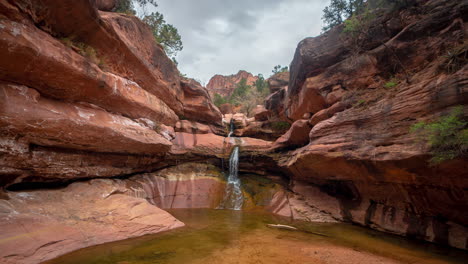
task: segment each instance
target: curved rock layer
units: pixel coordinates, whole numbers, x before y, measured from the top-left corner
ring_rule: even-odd
[[[7,199],[0,199],[0,228],[2,232],[0,236],[0,258],[2,263],[14,264],[23,263],[39,263],[77,249],[112,241],[141,236],[173,229],[185,225],[168,213],[152,205],[146,200],[129,196],[124,193],[132,193],[125,186],[124,182],[117,180],[94,180],[86,183],[75,183],[63,189],[53,190],[43,190],[23,192],[7,192]]]
[[[468,184],[466,158],[447,162],[436,166],[429,166],[429,147],[417,143],[415,136],[410,131],[411,126],[420,121],[436,120],[439,116],[448,115],[454,106],[462,105],[466,113],[468,101],[468,66],[464,62],[454,71],[447,71],[446,53],[465,46],[468,3],[464,1],[416,1],[416,5],[405,10],[378,17],[371,24],[371,36],[358,54],[351,54],[346,39],[342,40],[342,28],[338,27],[319,37],[306,39],[299,44],[291,68],[291,78],[285,104],[287,117],[297,121],[278,143],[292,145],[303,137],[306,126],[298,126],[304,116],[310,116],[307,145],[294,151],[289,152],[279,159],[279,164],[289,171],[292,179],[301,187],[297,192],[310,197],[310,203],[344,220],[361,224],[369,227],[465,249],[468,245],[466,238],[468,233]]]

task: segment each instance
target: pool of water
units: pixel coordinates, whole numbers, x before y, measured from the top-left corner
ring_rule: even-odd
[[[218,264],[231,263],[346,263],[467,263],[468,253],[464,251],[441,247],[428,243],[421,243],[347,224],[308,223],[293,221],[262,212],[202,209],[178,209],[168,211],[185,223],[185,227],[163,233],[90,247],[76,251],[45,263],[50,264],[91,264],[95,263],[104,264],[178,264],[182,263],[203,264],[214,263]],[[266,224],[286,224],[298,227],[303,231],[294,231],[268,228]]]

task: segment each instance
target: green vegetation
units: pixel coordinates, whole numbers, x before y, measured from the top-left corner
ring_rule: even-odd
[[[247,84],[247,80],[244,78],[237,84],[234,90],[230,96],[223,97],[219,94],[215,94],[213,100],[214,104],[218,107],[223,104],[228,103],[238,106],[241,106],[241,111],[245,113],[247,116],[251,116],[251,111],[258,105],[263,104],[263,101],[268,94],[269,94],[268,85],[265,80],[261,74],[259,74],[259,78],[254,84],[253,86]]]
[[[323,33],[324,32],[329,30],[335,26],[341,24],[348,18],[355,14],[359,14],[362,10],[364,6],[364,0],[331,0],[330,5],[326,7],[323,11],[322,19],[325,25],[322,29]]]
[[[399,84],[399,80],[395,78],[391,78],[389,81],[384,84],[384,87],[387,88],[391,88],[395,87]]]
[[[254,85],[259,93],[264,93],[268,88],[268,84],[266,80],[265,79],[262,74],[258,74],[258,78]]]
[[[466,156],[468,149],[468,123],[464,115],[462,106],[458,106],[453,109],[449,115],[443,116],[435,121],[427,123],[422,121],[415,124],[411,127],[410,131],[417,134],[418,139],[430,145],[432,158],[431,159],[431,164],[437,164],[444,161]]]
[[[222,97],[220,94],[216,93],[214,94],[214,98],[213,100],[214,104],[218,107],[222,105],[223,104],[228,103],[228,101],[226,97]]]
[[[287,68],[289,67],[287,66],[282,67],[281,65],[276,65],[275,67],[274,65],[273,71],[272,69],[273,74],[284,72],[286,72],[290,69]]]
[[[468,42],[465,41],[464,43],[446,52],[448,53],[442,57],[445,58],[443,65],[444,68],[447,73],[453,73],[457,71],[463,67],[468,61]]]
[[[366,100],[362,99],[360,99],[360,100],[356,102],[353,106],[354,107],[360,107],[365,105],[366,104]]]
[[[157,42],[161,44],[169,57],[177,64],[175,57],[179,51],[183,50],[183,45],[179,34],[177,28],[170,24],[167,24],[162,14],[158,12],[154,12],[149,15],[143,17],[142,21],[146,23],[150,28]]]
[[[166,53],[173,61],[177,65],[177,61],[175,57],[179,51],[183,50],[183,45],[180,34],[178,32],[177,28],[170,24],[165,21],[164,17],[161,13],[157,12],[152,12],[151,14],[147,14],[144,12],[138,16],[143,22],[147,24],[150,28],[156,41],[161,44],[164,49]],[[131,15],[136,15],[134,3],[143,8],[144,11],[147,5],[151,5],[155,8],[158,6],[155,0],[118,0],[114,9],[114,13],[115,12],[123,13]]]
[[[88,59],[102,69],[104,69],[106,65],[104,61],[99,57],[95,49],[92,47],[84,43],[78,41],[71,37],[68,37],[64,38],[60,38],[59,40],[65,45],[71,48],[77,52],[84,57]]]
[[[287,122],[283,121],[274,121],[276,122],[272,122],[271,125],[272,129],[278,131],[285,131],[289,129],[291,125]]]
[[[410,0],[331,0],[329,5],[323,9],[322,21],[324,22],[324,27],[322,28],[322,32],[325,32],[336,26],[341,24],[347,20],[353,17],[357,17],[365,12],[369,12],[378,8],[384,9],[389,12],[410,6],[414,1]]]
[[[345,26],[343,30],[343,33],[350,35],[355,38],[360,37],[360,35],[367,34],[371,22],[375,17],[370,11],[367,7],[364,11],[359,14],[352,15],[351,17],[344,22]]]

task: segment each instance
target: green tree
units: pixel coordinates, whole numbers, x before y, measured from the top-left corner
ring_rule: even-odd
[[[117,0],[113,11],[116,12],[120,13],[131,14],[135,15],[135,12],[133,2],[130,0]]]
[[[181,37],[178,32],[177,28],[170,24],[166,23],[164,16],[158,12],[154,12],[144,17],[143,20],[151,29],[156,41],[162,45],[168,56],[173,58],[178,54],[176,53],[183,49],[183,45],[181,39]]]
[[[288,66],[286,66],[282,67],[281,65],[278,65],[274,66],[274,67],[272,71],[273,73],[274,74],[282,72],[287,72],[288,70]]]
[[[170,24],[165,21],[164,17],[161,13],[157,12],[153,12],[147,16],[145,11],[143,14],[139,18],[149,26],[157,42],[162,45],[167,55],[177,64],[175,57],[179,51],[183,50],[183,45],[180,34],[178,32],[177,28]],[[136,3],[144,9],[146,6],[150,5],[155,8],[158,6],[155,0],[117,0],[116,6],[114,9],[115,12],[118,12],[135,15],[136,13],[134,3]]]
[[[322,21],[324,22],[324,26],[321,30],[324,32],[329,30],[335,26],[341,24],[348,18],[354,15],[354,14],[358,14],[362,12],[364,8],[364,0],[331,0],[330,5],[324,8],[323,12]]]
[[[221,96],[220,94],[216,93],[214,95],[214,101],[213,99],[214,104],[218,107],[222,105],[223,104],[227,103],[227,98]]]
[[[247,94],[248,90],[250,90],[251,86],[249,85],[247,85],[247,80],[244,78],[241,79],[241,80],[236,86],[232,94],[230,99],[233,101],[238,101],[236,102],[241,103],[241,100],[237,100],[235,99],[240,99]]]
[[[262,74],[258,74],[258,79],[256,81],[254,85],[259,93],[263,94],[268,88],[268,84]]]

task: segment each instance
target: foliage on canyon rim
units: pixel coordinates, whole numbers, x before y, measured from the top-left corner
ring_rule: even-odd
[[[103,59],[99,56],[94,48],[86,44],[75,39],[75,37],[66,37],[64,38],[60,38],[59,41],[63,43],[66,46],[72,49],[77,52],[84,57],[88,58],[92,63],[96,64],[99,68],[104,69],[105,69],[106,65]]]
[[[351,17],[355,13],[359,14],[364,4],[364,0],[348,0],[350,1],[342,0],[331,0],[330,5],[324,8],[323,13],[322,19],[325,25],[322,29],[323,33],[324,32],[329,30],[335,26],[343,23],[347,18]]]
[[[260,73],[257,80],[253,86],[247,84],[247,80],[244,78],[237,84],[232,94],[224,97],[216,93],[214,96],[214,104],[218,107],[223,104],[228,103],[238,106],[241,106],[241,111],[245,113],[249,116],[254,108],[258,105],[263,104],[263,99],[267,96],[269,92],[268,88],[268,84],[264,78]]]
[[[167,55],[177,64],[175,57],[179,51],[182,51],[183,45],[180,34],[178,33],[178,29],[172,25],[167,23],[164,18],[162,14],[158,12],[152,12],[149,14],[146,13],[146,7],[151,5],[154,9],[158,6],[155,0],[118,0],[114,9],[114,12],[127,13],[125,14],[137,15],[134,4],[135,3],[143,9],[143,13],[137,16],[145,23],[149,26],[157,42],[162,45]]]
[[[378,8],[386,9],[391,11],[397,9],[403,8],[412,5],[413,0],[347,0],[331,0],[329,5],[323,9],[322,21],[325,22],[321,32],[325,32],[353,17],[360,15],[365,12]]]
[[[430,145],[432,157],[430,161],[433,164],[437,164],[447,160],[449,160],[466,156],[468,151],[468,123],[463,111],[463,106],[458,106],[453,109],[449,115],[443,116],[435,121],[427,123],[423,121],[417,123],[412,126],[410,130],[411,132],[416,134],[419,140]]]
[[[288,66],[286,66],[282,67],[281,65],[278,65],[274,66],[274,67],[272,71],[273,75],[279,73],[283,72],[287,72],[289,70]]]

